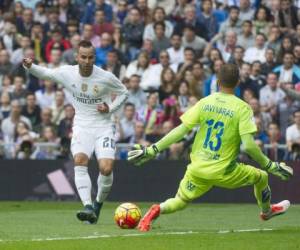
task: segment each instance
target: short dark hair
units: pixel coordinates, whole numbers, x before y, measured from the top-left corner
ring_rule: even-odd
[[[164,22],[162,21],[157,21],[159,22],[155,22],[153,28],[154,26],[154,30],[155,30],[157,26],[162,26],[165,31],[166,27],[166,26]]]
[[[226,64],[222,65],[217,75],[218,81],[219,84],[224,87],[233,88],[238,84],[239,80],[239,69],[237,65],[233,64]]]
[[[90,41],[86,40],[82,40],[79,42],[78,49],[81,47],[86,48],[88,48],[93,47],[92,43]]]
[[[131,107],[135,109],[135,105],[133,103],[129,102],[127,102],[126,104],[125,102],[124,109],[128,107]]]

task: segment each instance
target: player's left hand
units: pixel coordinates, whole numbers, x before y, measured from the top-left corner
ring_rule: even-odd
[[[280,162],[270,162],[267,167],[267,171],[272,174],[278,177],[283,180],[287,180],[291,177],[293,176],[293,169],[285,164],[284,162],[278,163]],[[269,164],[271,166],[268,168]]]
[[[105,102],[97,105],[97,110],[101,113],[108,113],[109,111],[109,107]]]
[[[155,144],[148,147],[145,147],[139,144],[135,144],[132,150],[128,152],[128,161],[133,163],[136,166],[140,166],[146,162],[156,157],[156,156],[159,152]]]

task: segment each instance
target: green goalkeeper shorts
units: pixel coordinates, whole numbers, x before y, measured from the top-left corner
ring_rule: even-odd
[[[265,171],[259,169],[252,166],[241,163],[237,163],[236,167],[233,172],[223,176],[222,178],[214,179],[208,179],[196,177],[191,174],[188,169],[180,183],[177,195],[185,201],[189,202],[201,196],[208,191],[214,186],[226,188],[231,189],[237,188],[249,185],[254,185],[259,182],[262,178]]]

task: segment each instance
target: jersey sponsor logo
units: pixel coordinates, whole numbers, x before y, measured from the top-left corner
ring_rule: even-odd
[[[85,92],[88,90],[88,84],[84,83],[82,83],[81,88],[82,91]]]
[[[83,93],[78,93],[80,94],[73,94],[73,99],[74,97],[75,101],[86,104],[96,104],[101,103],[103,102],[102,98],[98,97],[100,98],[93,98],[88,95],[87,95]]]

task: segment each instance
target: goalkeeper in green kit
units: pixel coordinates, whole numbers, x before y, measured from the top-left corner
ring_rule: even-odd
[[[191,161],[183,178],[180,183],[176,196],[160,204],[154,204],[141,220],[138,226],[140,231],[146,231],[150,230],[152,221],[162,214],[172,213],[184,209],[188,203],[201,196],[215,186],[231,189],[249,185],[254,185],[254,194],[261,211],[260,217],[264,220],[268,220],[274,216],[285,213],[290,206],[290,202],[287,199],[271,206],[271,191],[268,185],[268,173],[275,175],[283,180],[288,180],[293,174],[293,169],[283,163],[273,162],[264,155],[256,144],[253,138],[253,134],[257,131],[252,111],[249,105],[234,95],[234,88],[239,84],[239,71],[237,66],[233,64],[227,64],[222,66],[218,74],[218,84],[220,91],[200,100],[180,117],[182,124],[175,128],[155,144],[145,148],[140,145],[135,145],[133,150],[128,153],[128,160],[138,167],[145,162],[156,157],[157,154],[167,148],[172,144],[180,140],[192,129],[196,126],[200,127],[195,138],[190,156]],[[261,166],[262,170],[242,163],[237,163],[236,159],[239,153],[241,141],[245,152]]]

